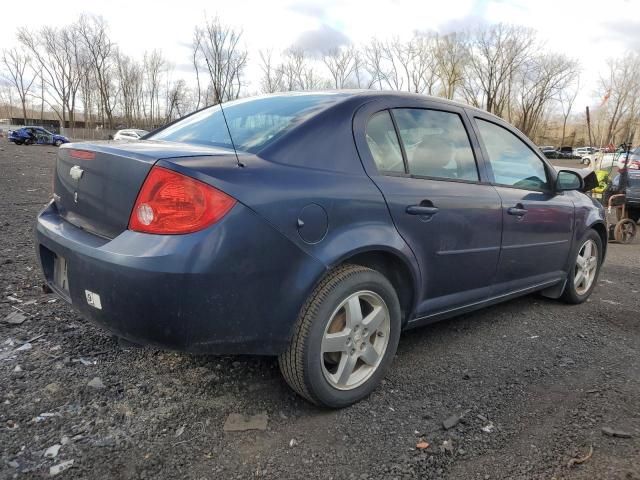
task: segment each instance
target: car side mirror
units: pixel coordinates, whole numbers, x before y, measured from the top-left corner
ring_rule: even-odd
[[[572,171],[566,170],[559,170],[556,180],[555,189],[558,192],[576,190],[583,190],[584,186],[584,182],[582,177],[577,173]]]

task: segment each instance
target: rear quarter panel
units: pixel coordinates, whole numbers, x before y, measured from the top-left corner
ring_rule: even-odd
[[[419,281],[419,269],[413,254],[395,228],[382,194],[365,173],[354,144],[352,125],[353,113],[362,102],[347,101],[315,117],[288,134],[276,145],[254,155],[241,155],[240,160],[246,167],[213,165],[207,157],[171,159],[172,168],[184,171],[226,192],[256,212],[304,252],[323,263],[328,270],[353,255],[367,251],[385,251],[393,254],[406,264],[411,272],[414,285]],[[299,219],[307,221],[301,212],[308,205],[319,205],[326,216],[326,232],[316,241],[306,241],[301,237]],[[309,294],[321,277],[306,279]],[[298,300],[301,307],[305,297]]]

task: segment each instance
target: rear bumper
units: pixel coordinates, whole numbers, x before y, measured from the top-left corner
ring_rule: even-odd
[[[307,255],[245,206],[237,204],[223,220],[206,230],[192,234],[160,236],[125,231],[112,240],[107,240],[77,228],[60,217],[54,204],[50,204],[38,216],[36,229],[38,257],[47,283],[85,317],[109,331],[131,341],[170,349],[200,353],[219,353],[280,354],[286,347],[299,309],[325,267],[322,263]],[[57,255],[67,260],[69,294],[62,291],[53,283],[53,259]],[[85,290],[100,295],[101,310],[88,304]]]

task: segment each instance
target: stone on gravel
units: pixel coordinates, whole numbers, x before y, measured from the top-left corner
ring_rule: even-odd
[[[454,414],[444,420],[442,424],[444,428],[444,429],[448,430],[454,427],[459,423],[462,418],[464,414]]]
[[[55,476],[67,470],[72,467],[74,461],[72,458],[71,460],[65,461],[51,467],[50,466],[49,472],[50,476]]]
[[[602,428],[602,433],[608,436],[622,438],[632,438],[633,434],[629,432],[614,429],[606,426]]]
[[[95,377],[87,383],[88,386],[97,389],[101,389],[105,388],[105,386],[101,379],[99,377]]]
[[[44,389],[48,394],[54,394],[58,393],[61,389],[60,383],[54,382],[45,386]]]
[[[422,440],[416,444],[416,449],[423,450],[429,448],[430,444],[427,442],[423,440]]]
[[[21,324],[27,319],[26,315],[23,314],[17,311],[11,311],[4,319],[4,321],[9,324],[17,325]]]
[[[491,433],[493,432],[495,428],[494,424],[490,422],[490,423],[483,427],[481,427],[481,430],[486,433]]]
[[[55,444],[50,447],[45,451],[44,456],[46,458],[54,458],[57,456],[61,446],[60,444]]]
[[[266,430],[268,421],[268,415],[264,412],[251,416],[247,416],[236,413],[229,414],[223,426],[223,431],[228,432],[254,430]]]
[[[454,449],[453,444],[453,440],[449,439],[442,442],[441,448],[442,452],[449,454],[453,454]]]
[[[16,461],[11,461],[7,462],[7,464],[9,467],[17,469],[19,467],[19,463]]]
[[[13,350],[16,352],[19,352],[29,350],[32,348],[32,344],[28,342]]]
[[[22,372],[22,370],[23,370],[19,364],[14,367],[13,372]]]

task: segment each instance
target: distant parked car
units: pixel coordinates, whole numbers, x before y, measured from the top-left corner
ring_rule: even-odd
[[[579,147],[574,149],[573,150],[573,155],[581,158],[587,155],[595,154],[597,150],[595,148],[591,147]]]
[[[33,126],[28,126],[15,130],[9,132],[8,141],[15,143],[17,145],[30,145],[34,144],[59,146],[65,143],[69,143],[69,139],[63,135],[55,134],[41,127]]]
[[[563,158],[573,158],[574,156],[573,152],[573,148],[569,146],[562,146],[559,150],[560,157]]]
[[[545,157],[549,159],[556,159],[561,158],[561,154],[553,147],[541,147],[541,150]]]
[[[113,140],[138,140],[150,132],[140,129],[124,129],[116,132],[117,133],[113,136]]]
[[[610,168],[615,165],[619,169],[624,169],[627,155],[628,154],[619,149],[613,153],[606,153],[602,158],[600,164],[600,168]],[[627,166],[630,170],[640,170],[640,147],[636,147],[630,151]]]

